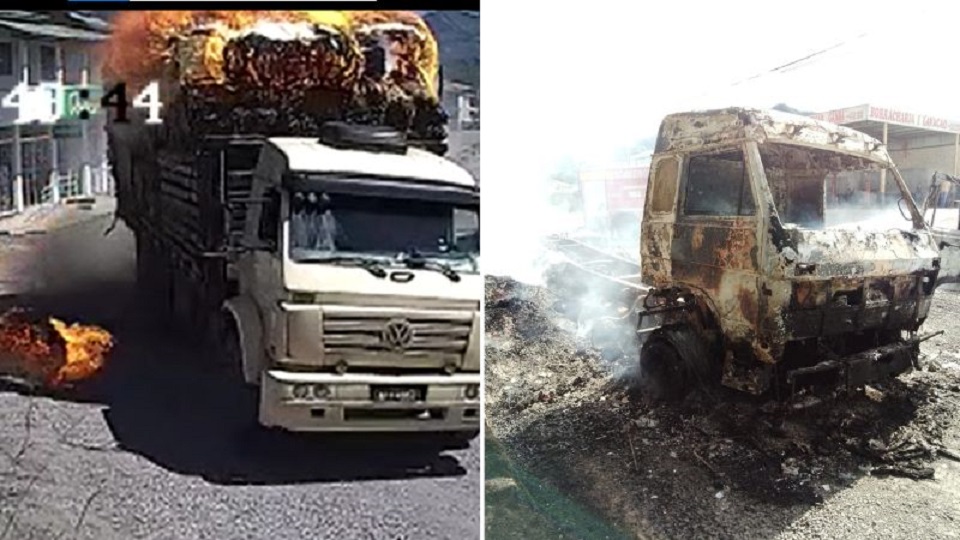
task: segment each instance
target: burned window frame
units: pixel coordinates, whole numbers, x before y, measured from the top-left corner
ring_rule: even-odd
[[[745,144],[739,144],[735,146],[727,146],[688,154],[684,156],[681,164],[678,205],[678,214],[686,218],[712,220],[753,220],[758,218],[760,206],[757,201],[757,191],[750,165],[749,150]],[[737,213],[732,214],[726,213],[691,213],[688,208],[688,201],[690,193],[690,176],[693,160],[708,157],[739,152],[742,159],[743,169],[743,175],[740,190],[739,204]],[[744,207],[746,201],[749,201],[749,207]]]
[[[780,149],[799,152],[810,152],[815,160],[817,153],[842,161],[849,160],[854,163],[839,167],[844,172],[886,171],[889,175],[893,189],[899,196],[899,205],[906,201],[910,218],[904,217],[917,230],[924,228],[922,217],[917,221],[921,211],[912,197],[910,190],[898,168],[894,163],[880,161],[869,156],[806,145],[777,140],[755,145],[755,153],[764,189],[769,193],[772,211],[784,222],[794,224],[790,216],[785,216],[777,194],[778,190],[784,188],[775,185],[768,174],[769,170],[776,170],[769,158]],[[820,183],[820,194],[823,213],[822,220],[826,221],[827,213],[836,208],[828,199],[829,189],[825,178]],[[796,223],[799,228],[806,230],[825,230],[823,222],[818,224]],[[829,172],[829,166],[820,169],[825,177],[838,171]],[[899,212],[904,213],[905,209],[901,207]]]
[[[645,196],[647,212],[648,215],[658,215],[673,214],[677,205],[678,192],[684,172],[683,161],[679,155],[668,155],[657,159],[651,166],[650,181],[648,181],[647,192]],[[673,171],[664,171],[665,164],[673,167]],[[664,178],[664,174],[672,173],[672,177]]]

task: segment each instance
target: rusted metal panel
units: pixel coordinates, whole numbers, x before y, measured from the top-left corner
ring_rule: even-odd
[[[662,122],[655,149],[656,153],[684,152],[728,145],[748,140],[763,142],[787,142],[826,149],[858,156],[881,162],[892,163],[888,152],[880,141],[863,133],[808,117],[775,111],[739,108],[673,114],[668,116]]]

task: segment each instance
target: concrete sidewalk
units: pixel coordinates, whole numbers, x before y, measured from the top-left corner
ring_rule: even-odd
[[[109,196],[97,196],[77,199],[61,203],[36,206],[27,208],[24,212],[0,219],[0,235],[13,236],[35,234],[42,234],[51,230],[68,226],[113,213],[116,207],[116,199]]]

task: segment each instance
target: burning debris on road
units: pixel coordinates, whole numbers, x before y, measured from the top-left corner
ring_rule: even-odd
[[[107,355],[114,346],[112,335],[102,328],[77,324],[69,325],[55,318],[45,318],[21,309],[13,309],[0,316],[0,375],[12,377],[24,381],[33,386],[48,388],[63,388],[88,378],[97,373],[103,366]]]
[[[440,106],[438,94],[439,59],[437,42],[422,19],[412,12],[220,11],[182,11],[178,12],[125,12],[118,16],[116,31],[107,46],[105,76],[138,87],[159,79],[166,109],[163,128],[174,143],[188,144],[196,137],[209,134],[259,133],[266,136],[314,136],[323,121],[338,120],[392,127],[408,134],[413,141],[444,141],[447,118]]]

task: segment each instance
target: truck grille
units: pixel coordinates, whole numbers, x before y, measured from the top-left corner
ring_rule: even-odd
[[[325,313],[323,324],[323,340],[326,354],[356,354],[365,351],[374,352],[391,351],[408,356],[431,356],[462,355],[467,347],[472,324],[472,313],[452,317],[422,316],[406,314],[393,317],[380,315]],[[386,334],[391,323],[400,328],[400,337],[392,342]],[[404,328],[409,330],[409,335],[403,336]],[[397,346],[398,341],[403,346]]]

